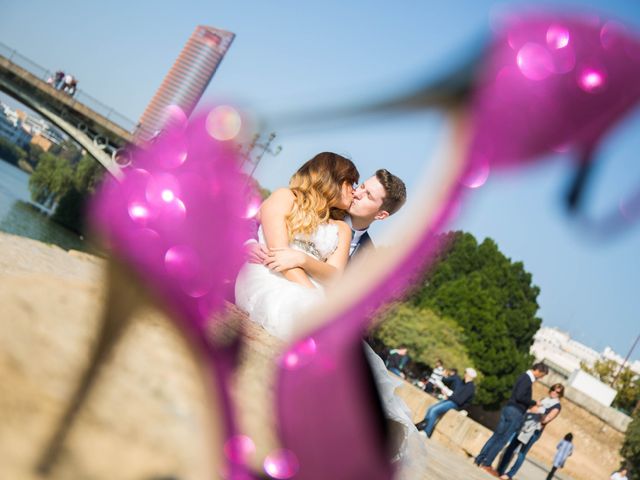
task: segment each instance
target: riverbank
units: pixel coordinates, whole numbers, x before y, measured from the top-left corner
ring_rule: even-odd
[[[52,430],[76,381],[86,364],[90,347],[95,338],[104,294],[103,280],[104,260],[76,251],[69,251],[29,239],[0,233],[0,306],[0,330],[3,341],[0,357],[0,460],[3,478],[22,479],[38,478],[33,471],[39,452]],[[212,443],[207,426],[206,393],[201,385],[197,368],[187,352],[182,341],[160,312],[147,309],[136,316],[137,320],[103,371],[94,391],[79,416],[77,426],[71,433],[53,478],[95,478],[142,479],[173,475],[182,479],[212,477]]]
[[[218,478],[217,465],[221,464],[221,440],[211,433],[218,431],[212,415],[219,410],[204,387],[198,366],[164,314],[153,307],[145,307],[135,316],[133,325],[103,370],[66,443],[52,479],[79,478],[133,480],[157,480],[161,478],[192,479]],[[103,279],[105,261],[95,256],[0,232],[0,306],[0,334],[4,340],[0,353],[0,460],[4,478],[35,480],[34,465],[88,359],[91,345],[95,340],[105,293]],[[238,407],[240,429],[255,441],[256,449],[250,460],[258,472],[266,455],[278,447],[275,432],[273,405],[273,367],[283,345],[255,324],[244,323],[241,316],[231,311],[236,322],[210,333],[222,342],[241,331],[246,345],[241,354],[241,365],[232,394]],[[461,445],[453,445],[445,432],[456,420],[453,413],[444,418],[434,438],[426,442],[429,462],[422,474],[424,479],[456,479],[487,480],[491,477],[475,467]],[[399,391],[418,418],[426,409],[425,394],[408,385]],[[543,470],[527,462],[519,477],[523,480],[539,478]]]
[[[34,170],[30,163],[23,159],[18,160],[18,167],[26,173],[31,175],[34,171]]]
[[[31,200],[31,193],[29,189],[29,174],[15,165],[5,161],[0,161],[0,231],[60,246],[67,250],[72,249],[86,251],[89,247],[82,237],[58,224],[49,217],[53,212],[36,203]]]

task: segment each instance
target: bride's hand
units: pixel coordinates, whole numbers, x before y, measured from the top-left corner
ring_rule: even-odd
[[[280,272],[294,268],[303,267],[305,258],[305,254],[303,252],[289,248],[271,248],[263,264],[273,271]]]
[[[245,252],[247,259],[248,263],[259,264],[264,264],[268,257],[269,250],[265,245],[255,242],[245,244]]]

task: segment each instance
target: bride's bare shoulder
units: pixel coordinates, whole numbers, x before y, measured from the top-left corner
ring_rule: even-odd
[[[284,187],[274,190],[271,194],[267,199],[268,200],[273,198],[276,199],[289,199],[293,200],[294,199],[294,195],[292,191],[288,188]]]
[[[271,194],[263,203],[261,207],[261,211],[270,210],[283,210],[288,211],[292,206],[295,198],[293,193],[290,189],[286,188],[280,188],[271,193]]]
[[[337,226],[339,234],[351,236],[351,227],[345,222],[341,220],[335,220],[331,219],[330,223]]]

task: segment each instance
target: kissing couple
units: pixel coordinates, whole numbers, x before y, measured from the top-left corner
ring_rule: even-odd
[[[402,180],[385,169],[377,170],[374,175],[358,185],[360,174],[352,161],[336,153],[322,152],[306,162],[291,177],[288,188],[281,188],[273,192],[262,204],[256,216],[259,226],[256,239],[248,240],[248,259],[236,279],[235,290],[236,305],[247,312],[251,320],[261,325],[272,335],[285,340],[291,340],[300,332],[305,330],[304,320],[312,310],[322,305],[327,287],[338,281],[351,260],[366,261],[367,253],[375,248],[367,231],[373,222],[384,220],[398,211],[406,201],[406,187]],[[402,430],[398,457],[407,457],[410,442],[412,451],[423,450],[422,443],[406,405],[394,392],[399,383],[390,378],[382,360],[363,342],[366,355],[374,375],[387,418]]]

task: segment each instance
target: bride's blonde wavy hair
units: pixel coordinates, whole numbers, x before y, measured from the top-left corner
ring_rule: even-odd
[[[291,211],[285,218],[290,241],[297,233],[308,234],[314,232],[319,225],[328,221],[330,217],[339,218],[344,215],[344,211],[335,212],[335,206],[340,198],[342,185],[346,182],[351,186],[359,181],[359,173],[353,162],[346,158],[332,152],[323,152],[318,154],[301,166],[290,179],[289,186],[295,197],[294,203]]]

